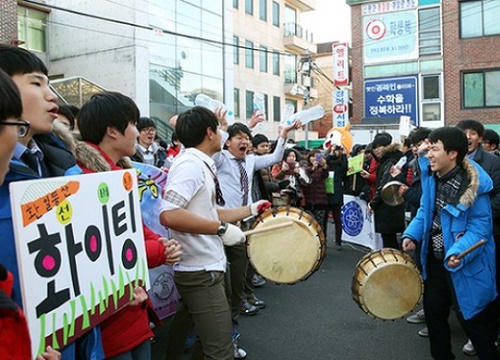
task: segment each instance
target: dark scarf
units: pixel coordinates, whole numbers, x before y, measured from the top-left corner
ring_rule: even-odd
[[[465,171],[461,166],[457,166],[443,176],[435,175],[436,181],[436,197],[434,213],[434,217],[431,230],[431,241],[433,252],[435,257],[440,260],[444,259],[444,247],[441,220],[441,210],[448,204],[456,205],[458,203],[460,191],[466,177]]]

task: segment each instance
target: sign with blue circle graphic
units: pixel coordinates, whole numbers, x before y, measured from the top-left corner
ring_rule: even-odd
[[[362,209],[360,205],[354,201],[350,201],[342,207],[342,218],[343,228],[344,232],[350,236],[356,236],[360,234],[363,228],[364,221],[364,217]]]

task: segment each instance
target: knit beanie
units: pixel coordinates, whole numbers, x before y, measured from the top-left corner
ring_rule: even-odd
[[[374,138],[372,142],[372,148],[374,149],[380,146],[387,146],[391,144],[392,142],[392,136],[388,133],[378,133]]]

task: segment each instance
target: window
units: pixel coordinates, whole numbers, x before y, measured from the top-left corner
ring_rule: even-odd
[[[273,75],[281,76],[280,75],[280,54],[277,52],[273,52],[272,57]]]
[[[233,7],[234,9],[238,9],[239,7],[239,0],[233,0]]]
[[[247,40],[245,43],[245,63],[247,68],[254,68],[254,59],[253,46],[253,42]]]
[[[46,26],[47,14],[41,11],[20,6],[17,7],[18,17],[18,39],[24,42],[22,47],[33,51],[42,52],[46,52]]]
[[[422,77],[422,121],[441,121],[441,111],[442,105],[441,92],[440,75],[426,75]]]
[[[441,31],[440,10],[438,6],[434,8],[429,8],[423,9],[418,11],[419,21],[419,51],[420,55],[441,55]]]
[[[260,20],[267,21],[267,0],[260,0],[259,15]]]
[[[272,22],[274,26],[279,27],[280,27],[280,10],[279,3],[273,1],[272,6]]]
[[[280,122],[281,120],[281,101],[280,97],[274,96],[273,97],[273,120],[276,122]]]
[[[234,95],[233,93],[234,101],[234,115],[235,117],[239,117],[240,115],[240,93],[238,88],[234,88]]]
[[[245,0],[245,12],[248,14],[253,15],[253,0]]]
[[[460,34],[461,38],[468,38],[500,34],[500,23],[497,19],[498,15],[498,9],[500,6],[500,0],[477,0],[473,1],[463,1],[459,3],[460,9]]]
[[[233,63],[235,64],[239,64],[239,39],[237,36],[233,36],[233,46],[234,44],[233,51]]]
[[[285,105],[292,105],[294,108],[296,113],[297,112],[299,111],[297,106],[298,104],[297,105],[297,100],[287,99],[285,99]]]
[[[246,115],[247,119],[250,119],[252,117],[253,113],[253,100],[254,92],[252,91],[246,90]]]
[[[286,55],[284,58],[284,67],[285,83],[288,84],[292,84],[297,83],[297,56],[295,55]]]
[[[463,108],[499,107],[500,105],[500,70],[495,70],[493,71],[488,71],[469,73],[463,73],[463,78],[462,82],[463,86]]]
[[[260,46],[260,72],[267,72],[268,70],[268,52],[266,47],[262,46]]]

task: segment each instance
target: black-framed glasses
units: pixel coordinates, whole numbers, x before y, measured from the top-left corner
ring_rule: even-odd
[[[24,138],[27,134],[29,130],[30,126],[30,122],[26,120],[22,119],[18,119],[18,121],[0,121],[0,125],[4,125],[17,126],[18,134],[18,138]]]

